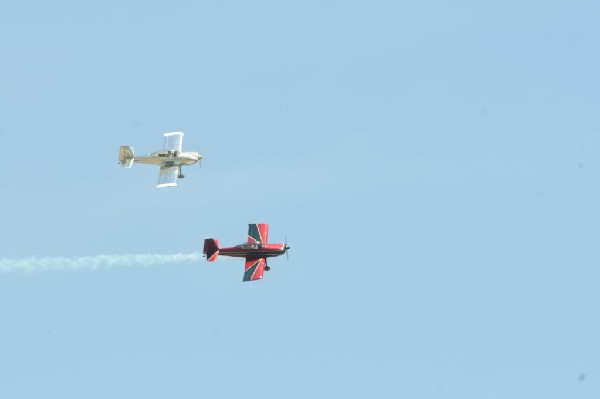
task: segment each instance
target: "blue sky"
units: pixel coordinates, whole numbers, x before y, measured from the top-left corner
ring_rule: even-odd
[[[103,270],[0,274],[0,398],[200,398],[412,397],[423,398],[597,398],[600,393],[598,294],[600,175],[598,5],[593,1],[417,2],[164,2],[118,1],[95,4],[4,1],[0,6],[0,135],[3,153],[0,258],[92,256],[98,254],[190,253],[201,250],[204,238],[213,237],[225,245],[244,241],[248,223],[269,222],[271,242],[290,240],[290,261],[275,259],[262,282],[242,285],[243,262],[231,260]],[[184,148],[204,153],[202,168],[190,167],[178,188],[155,190],[157,168],[139,165],[128,171],[116,165],[119,145],[133,145],[139,154],[159,149],[166,131],[185,131]]]

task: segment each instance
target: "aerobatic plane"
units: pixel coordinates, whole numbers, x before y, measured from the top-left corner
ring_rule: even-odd
[[[151,153],[145,156],[134,156],[134,151],[133,147],[127,146],[121,146],[119,153],[119,163],[126,168],[131,168],[134,163],[152,164],[160,166],[157,188],[177,186],[177,180],[186,177],[182,174],[181,167],[184,165],[191,165],[197,163],[202,159],[202,155],[198,152],[182,152],[182,145],[184,133],[179,132],[164,133],[164,145],[163,149]]]
[[[245,258],[245,268],[243,281],[251,281],[258,280],[263,278],[264,271],[269,271],[270,267],[267,264],[267,258],[279,256],[287,252],[291,248],[286,244],[268,244],[268,224],[249,224],[247,242],[233,247],[225,248],[219,248],[219,244],[217,240],[213,239],[206,239],[204,243],[204,254],[209,262],[215,262],[219,255]]]

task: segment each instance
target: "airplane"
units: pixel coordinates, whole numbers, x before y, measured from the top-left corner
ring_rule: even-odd
[[[127,146],[121,146],[119,153],[119,163],[126,168],[131,168],[134,163],[152,164],[160,166],[157,188],[177,186],[177,180],[185,177],[180,170],[183,165],[189,165],[197,163],[203,158],[201,154],[197,152],[182,152],[183,132],[170,132],[164,134],[164,145],[163,149],[151,153],[146,156],[134,156],[134,151],[133,147]]]
[[[249,224],[248,231],[248,238],[247,242],[233,247],[225,248],[219,248],[218,240],[212,239],[205,239],[203,253],[209,262],[217,261],[218,255],[234,257],[241,257],[246,259],[243,282],[259,280],[263,278],[264,271],[269,271],[270,267],[267,264],[267,258],[279,256],[287,252],[291,248],[286,244],[268,244],[268,224]]]

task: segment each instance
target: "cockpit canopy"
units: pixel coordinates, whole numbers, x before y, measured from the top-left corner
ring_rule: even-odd
[[[237,246],[243,249],[258,249],[263,247],[263,245],[262,244],[254,243],[246,243],[248,242],[240,244]]]
[[[176,157],[178,156],[178,152],[174,150],[163,150],[159,151],[156,151],[151,153],[150,156],[170,158],[171,157]]]

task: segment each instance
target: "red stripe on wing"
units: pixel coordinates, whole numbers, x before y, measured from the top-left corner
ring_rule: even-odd
[[[266,258],[260,258],[258,259],[246,259],[245,266],[245,270],[244,274],[243,281],[253,281],[258,280],[263,278],[263,276],[266,264]]]
[[[261,243],[266,244],[268,241],[268,224],[249,224],[248,233],[248,243]]]

